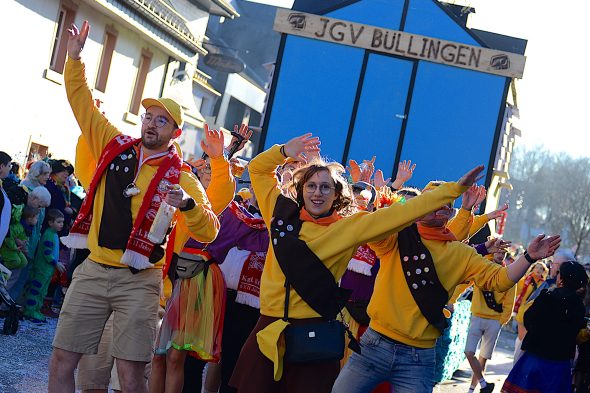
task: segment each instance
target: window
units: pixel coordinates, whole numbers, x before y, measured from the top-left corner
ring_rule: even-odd
[[[116,43],[117,37],[117,31],[111,26],[106,26],[101,57],[95,87],[98,91],[105,92],[111,63]]]
[[[252,126],[258,126],[261,118],[260,113],[257,112],[232,96],[231,95],[225,119],[223,122],[225,128],[233,131],[233,126],[236,124],[248,124]]]
[[[50,69],[62,75],[64,68],[67,54],[68,30],[73,22],[74,22],[77,6],[69,1],[63,0],[58,14],[57,27],[54,39],[50,65]]]
[[[130,109],[128,110],[133,114],[138,115],[145,84],[150,67],[153,54],[147,49],[143,49],[142,52],[138,70],[138,72],[133,92]]]

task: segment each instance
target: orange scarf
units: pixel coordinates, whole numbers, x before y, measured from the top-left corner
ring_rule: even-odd
[[[312,222],[316,224],[324,226],[328,226],[341,219],[342,217],[339,216],[335,210],[331,215],[325,217],[315,218],[308,213],[304,207],[300,211],[300,220],[307,222]]]
[[[419,234],[421,238],[428,240],[451,241],[455,241],[457,240],[455,236],[448,228],[444,227],[430,227],[424,226],[418,223],[417,225]]]

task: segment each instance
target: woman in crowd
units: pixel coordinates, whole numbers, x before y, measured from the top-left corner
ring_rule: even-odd
[[[527,306],[527,300],[544,281],[547,276],[548,270],[545,264],[541,262],[537,262],[531,266],[527,273],[519,282],[517,286],[517,296],[514,305],[513,312],[515,316],[514,318],[518,325],[518,335],[515,342],[514,363],[515,364],[522,353],[520,348],[523,340],[526,334],[526,330],[523,319]]]
[[[256,243],[258,239],[253,239],[256,235],[241,226],[232,213],[224,210],[234,198],[235,184],[228,161],[224,157],[223,133],[206,127],[205,131],[206,137],[201,146],[207,155],[206,161],[197,163],[197,175],[206,190],[213,209],[220,219],[220,232],[215,240],[208,244],[201,243],[180,232],[176,233],[174,242],[182,242],[185,246],[180,254],[174,256],[171,262],[164,267],[163,273],[169,275],[175,284],[171,297],[167,303],[156,346],[156,354],[150,382],[150,392],[181,393],[185,380],[184,370],[187,354],[202,361],[192,363],[191,375],[201,376],[205,361],[219,362],[221,353],[225,290],[222,273],[217,264],[223,262],[230,248],[237,244]],[[242,149],[251,134],[245,125],[238,130],[241,141],[235,148]],[[200,267],[191,274],[186,270],[196,266]],[[192,389],[200,389],[201,378],[197,378],[197,386]],[[263,240],[257,249],[268,246]],[[235,145],[237,135],[229,145]]]
[[[32,163],[26,176],[24,180],[22,180],[20,184],[29,192],[35,188],[39,186],[45,186],[50,177],[51,171],[51,166],[46,162],[41,160]]]
[[[325,357],[304,360],[297,346],[287,344],[286,349],[281,338],[286,327],[286,339],[297,338],[288,332],[295,327],[307,328],[318,325],[323,331],[330,322],[321,321],[335,319],[346,298],[335,282],[343,275],[353,254],[360,245],[379,239],[402,229],[419,217],[453,200],[474,182],[482,167],[469,171],[458,183],[448,183],[427,194],[413,199],[404,205],[396,204],[373,213],[361,212],[342,219],[339,213],[353,202],[348,186],[342,175],[344,168],[338,163],[326,163],[318,159],[295,171],[289,188],[290,198],[282,195],[275,171],[288,157],[305,162],[309,156],[319,151],[319,139],[307,134],[296,138],[281,146],[276,145],[252,160],[249,167],[253,186],[264,221],[270,229],[272,245],[269,249],[262,277],[260,299],[261,317],[245,344],[230,382],[240,392],[329,392],[339,371],[339,358]]]
[[[585,318],[585,308],[578,290],[585,287],[588,282],[588,277],[582,265],[572,260],[561,264],[557,278],[557,288],[550,290],[544,290],[524,314],[524,322],[527,332],[522,343],[523,353],[509,374],[502,388],[503,393],[537,392],[541,393],[572,392],[571,360],[575,355],[576,336],[586,325]]]

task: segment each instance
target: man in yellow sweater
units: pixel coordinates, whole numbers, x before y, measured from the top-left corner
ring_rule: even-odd
[[[146,99],[141,102],[147,112],[142,117],[141,139],[135,139],[121,134],[95,106],[85,78],[85,68],[79,57],[89,32],[88,22],[84,22],[81,31],[72,26],[68,43],[68,58],[64,75],[67,96],[82,133],[76,153],[86,152],[89,161],[98,163],[80,168],[79,177],[89,183],[87,195],[68,238],[61,239],[70,247],[90,249],[90,256],[76,270],[64,301],[53,344],[54,348],[50,363],[48,392],[74,392],[74,370],[83,353],[96,353],[104,325],[111,313],[115,311],[114,324],[113,355],[116,359],[122,388],[126,392],[145,392],[146,388],[143,378],[145,364],[151,360],[162,276],[161,269],[166,256],[176,249],[164,239],[160,245],[149,241],[148,235],[162,200],[181,211],[175,214],[179,233],[190,232],[193,237],[206,243],[214,240],[219,229],[219,222],[200,183],[184,165],[173,142],[181,133],[183,119],[182,108],[172,99]]]
[[[369,392],[382,381],[389,381],[396,393],[418,393],[431,392],[434,386],[435,342],[445,327],[442,310],[458,284],[469,281],[486,290],[507,291],[519,280],[533,261],[552,255],[560,244],[560,236],[548,237],[539,234],[529,245],[526,253],[509,266],[502,267],[482,257],[471,247],[457,241],[445,227],[452,211],[447,205],[417,220],[417,225],[370,245],[381,260],[381,268],[377,276],[374,291],[367,311],[371,318],[370,327],[361,338],[362,354],[354,353],[334,384],[333,393]]]
[[[469,392],[473,392],[479,382],[481,386],[481,393],[492,392],[494,388],[494,384],[486,381],[483,375],[487,361],[491,359],[502,326],[510,320],[515,298],[516,286],[514,286],[505,292],[489,291],[485,291],[474,285],[471,309],[472,314],[465,349],[465,354],[473,371],[472,381]],[[501,265],[505,258],[506,253],[502,251],[493,254],[493,261],[498,264]],[[478,359],[475,355],[478,344],[481,340],[480,350]]]

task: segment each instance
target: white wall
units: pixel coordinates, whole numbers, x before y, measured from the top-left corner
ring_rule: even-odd
[[[3,14],[11,16],[0,23],[0,34],[3,38],[0,47],[4,61],[0,62],[0,84],[3,88],[3,93],[0,97],[1,138],[0,149],[13,156],[24,155],[27,151],[29,140],[49,146],[49,150],[55,158],[74,160],[76,143],[80,130],[73,116],[66,97],[64,86],[44,78],[43,73],[49,66],[60,0],[14,0],[3,2]],[[164,51],[147,42],[136,32],[126,28],[82,2],[77,11],[75,22],[79,27],[84,19],[88,20],[91,26],[89,37],[83,52],[87,78],[90,87],[94,86],[102,48],[105,25],[113,24],[119,33],[105,93],[96,95],[104,100],[100,110],[105,111],[109,120],[123,132],[135,136],[139,136],[141,126],[127,123],[122,119],[129,107],[142,48],[149,48],[153,56],[144,91],[144,97],[158,97],[168,56]]]

